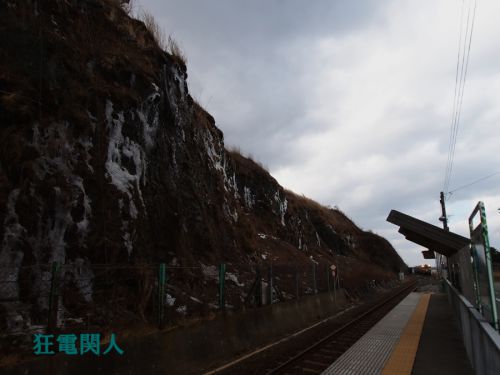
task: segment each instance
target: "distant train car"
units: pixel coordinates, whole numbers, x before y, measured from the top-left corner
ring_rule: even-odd
[[[422,265],[414,267],[414,271],[416,274],[427,275],[431,275],[432,269],[433,268],[429,265],[426,264]]]

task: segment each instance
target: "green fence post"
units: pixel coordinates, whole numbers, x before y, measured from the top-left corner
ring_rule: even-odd
[[[480,220],[482,228],[482,234],[484,246],[488,284],[489,296],[491,305],[492,323],[495,329],[498,331],[500,330],[499,323],[497,307],[495,291],[494,279],[493,274],[491,252],[489,239],[488,228],[486,217],[486,213],[484,204],[481,200],[478,204],[480,208]]]
[[[489,240],[488,227],[486,217],[486,213],[484,203],[480,201],[480,217],[483,231],[483,235],[485,246],[485,254],[487,269],[487,274],[489,286],[490,298],[492,306],[493,324],[495,329],[500,332],[500,322],[498,314],[497,307],[495,291],[495,286],[492,265],[492,261],[490,244]]]
[[[55,316],[55,325],[57,325],[58,295],[58,287],[60,267],[59,262],[53,262],[52,264],[51,277],[51,281],[49,297],[48,320],[47,328],[50,333],[54,327],[54,314]]]
[[[296,264],[295,269],[295,281],[296,295],[296,299],[299,299],[299,281],[298,268]]]
[[[159,267],[158,280],[158,319],[159,329],[163,328],[164,315],[165,303],[165,293],[166,271],[166,267],[165,263],[160,263]]]
[[[268,271],[268,296],[269,300],[268,305],[272,304],[273,286],[273,273],[272,262],[269,266]]]
[[[222,310],[226,309],[225,308],[225,291],[224,293],[225,287],[225,281],[226,265],[222,262],[219,266],[219,308]]]
[[[340,293],[341,291],[340,284],[339,267],[337,266],[335,274],[336,286],[336,291],[337,289]],[[336,295],[335,293],[335,302],[337,302]]]
[[[317,289],[316,272],[316,265],[313,261],[312,273],[313,277],[313,288],[314,294],[317,294]]]

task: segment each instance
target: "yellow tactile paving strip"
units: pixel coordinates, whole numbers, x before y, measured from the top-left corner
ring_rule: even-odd
[[[418,347],[423,326],[430,299],[430,295],[428,292],[427,294],[423,294],[410,319],[404,329],[402,333],[399,341],[383,368],[382,375],[410,375],[412,371],[413,365]]]

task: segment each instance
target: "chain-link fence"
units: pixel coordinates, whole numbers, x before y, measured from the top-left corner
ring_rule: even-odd
[[[162,327],[186,318],[208,316],[216,311],[249,309],[324,292],[339,293],[342,281],[338,274],[342,271],[325,262],[293,263],[274,263],[270,262],[239,264],[232,263],[204,264],[189,266],[158,264],[118,265],[81,263],[61,264],[56,262],[49,265],[38,265],[16,268],[3,266],[0,281],[0,318],[6,332],[36,330],[49,331],[76,328],[80,330],[107,327],[119,327],[142,323]],[[374,281],[366,281],[354,290],[349,290],[349,295],[353,296],[374,287]]]

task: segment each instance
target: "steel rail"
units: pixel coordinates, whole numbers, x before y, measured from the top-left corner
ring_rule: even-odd
[[[370,308],[359,316],[346,323],[328,335],[308,347],[278,366],[272,369],[265,374],[270,375],[277,374],[289,367],[297,362],[303,357],[327,342],[331,340],[336,336],[344,332],[349,328],[356,324],[369,315],[383,307],[398,297],[404,294],[408,294],[417,287],[417,282],[416,280],[403,289],[396,292]]]

